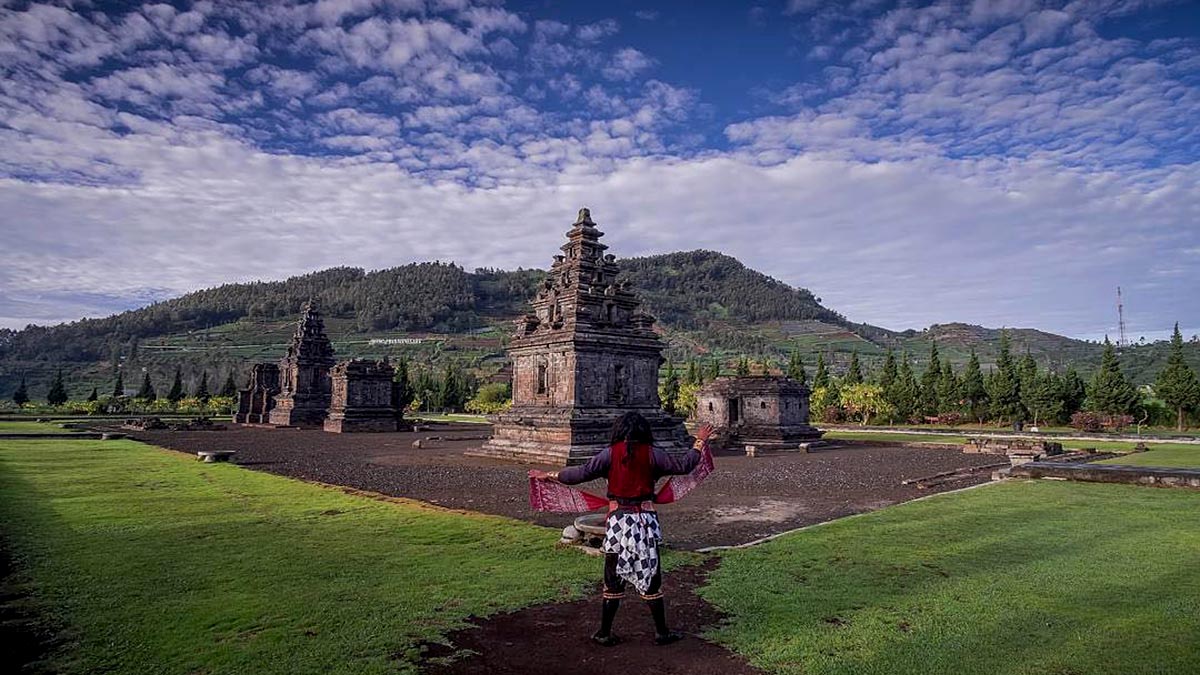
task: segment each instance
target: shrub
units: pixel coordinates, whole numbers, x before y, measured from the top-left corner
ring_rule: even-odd
[[[1071,417],[1070,425],[1077,430],[1088,432],[1097,432],[1102,431],[1104,424],[1104,417],[1098,413],[1081,411],[1073,414]]]
[[[473,412],[479,414],[496,414],[511,406],[510,385],[503,383],[490,383],[480,387],[473,398],[466,403],[465,408],[468,412]]]

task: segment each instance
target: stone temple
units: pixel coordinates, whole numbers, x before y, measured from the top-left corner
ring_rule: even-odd
[[[809,388],[788,377],[762,376],[718,377],[697,392],[696,421],[702,424],[711,424],[726,441],[726,445],[751,446],[762,449],[798,449],[819,441],[824,432],[809,425]]]
[[[334,350],[324,330],[324,324],[313,302],[309,301],[302,307],[302,314],[286,356],[280,362],[280,393],[276,396],[274,408],[270,413],[269,420],[271,424],[279,426],[322,426],[331,402],[331,388],[330,370],[334,364]]]
[[[531,304],[532,311],[520,320],[507,350],[513,365],[513,407],[497,416],[492,436],[477,454],[526,461],[563,465],[583,462],[606,446],[613,421],[626,411],[640,411],[651,423],[656,445],[674,453],[690,447],[681,419],[666,414],[661,409],[657,386],[663,346],[653,327],[655,319],[641,310],[639,298],[625,284],[617,281],[618,266],[613,255],[609,255],[588,209],[582,209],[567,234],[567,239]]]
[[[253,365],[247,389],[239,390],[238,406],[233,422],[244,424],[269,424],[270,414],[275,404],[275,397],[279,392],[279,365],[268,363],[259,363]]]
[[[393,432],[399,429],[400,416],[395,404],[394,368],[385,361],[374,361],[354,359],[338,363],[331,369],[332,391],[332,401],[328,416],[324,422],[324,431],[341,433],[352,432]]]

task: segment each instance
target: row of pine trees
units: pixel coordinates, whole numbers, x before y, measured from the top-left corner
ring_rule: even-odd
[[[205,404],[213,397],[208,381],[208,373],[204,370],[196,387],[190,394],[185,392],[181,369],[177,367],[170,387],[162,398],[174,404],[190,396]],[[60,406],[66,404],[70,399],[61,369],[59,370],[45,395],[45,402],[52,406]],[[153,402],[161,399],[148,371],[143,377],[139,390],[132,398],[146,402]],[[33,401],[23,377],[12,397],[13,402],[20,406]],[[231,398],[237,396],[237,388],[231,372],[215,396]],[[117,372],[109,398],[118,399],[126,397],[126,389],[123,374]],[[94,387],[84,401],[93,402],[102,398],[98,387]]]
[[[856,354],[852,354],[845,374],[833,376],[819,353],[811,385],[811,408],[816,419],[830,423],[853,419],[860,422],[913,423],[967,419],[980,423],[1022,423],[1045,424],[1079,422],[1079,412],[1115,421],[1115,427],[1151,418],[1151,402],[1123,375],[1115,348],[1106,340],[1100,366],[1088,383],[1071,367],[1061,373],[1039,368],[1031,353],[1015,359],[1007,333],[1001,335],[996,365],[985,374],[974,350],[960,373],[955,371],[948,360],[941,359],[936,343],[931,346],[928,362],[922,373],[914,371],[907,354],[887,353],[880,369],[873,373],[865,373]],[[1157,376],[1152,398],[1162,402],[1178,428],[1182,430],[1188,415],[1200,412],[1200,380],[1184,358],[1182,336],[1176,324],[1167,363]],[[722,374],[719,361],[713,360],[706,364],[690,361],[682,378],[670,362],[659,392],[665,409],[674,414],[689,415],[694,409],[696,392],[702,384]],[[766,358],[754,364],[744,356],[735,363],[735,375],[770,374],[774,369]],[[793,352],[782,373],[808,385],[808,372],[798,352]]]

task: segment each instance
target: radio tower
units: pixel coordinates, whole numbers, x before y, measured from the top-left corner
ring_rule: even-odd
[[[1121,288],[1118,285],[1117,290],[1117,305],[1119,321],[1119,331],[1118,348],[1123,348],[1128,346],[1126,331],[1126,325],[1123,314],[1123,305]]]

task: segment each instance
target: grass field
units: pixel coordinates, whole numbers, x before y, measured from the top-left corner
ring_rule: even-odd
[[[1136,453],[1098,462],[1102,464],[1114,464],[1138,466],[1149,466],[1183,468],[1200,468],[1200,446],[1178,446],[1164,447],[1160,449],[1156,446],[1150,446],[1157,448],[1143,453]]]
[[[1196,492],[1117,485],[1024,481],[990,486],[902,505],[790,535],[754,548],[727,552],[702,595],[730,614],[730,623],[714,635],[769,671],[814,674],[973,674],[1200,673],[1200,506]]]
[[[20,421],[0,420],[0,433],[26,433],[30,434],[39,433],[63,433],[69,431],[55,424],[42,423],[31,421]]]
[[[826,433],[824,438],[828,440],[874,440],[883,443],[939,443],[953,446],[965,444],[968,437],[939,434],[926,434],[891,432],[863,432],[834,430]],[[1125,441],[1096,441],[1047,438],[1045,440],[1061,442],[1065,449],[1073,449],[1092,448],[1100,451],[1117,452],[1133,452],[1137,443]],[[1200,445],[1192,444],[1146,441],[1146,447],[1157,450],[1162,449],[1200,454]]]
[[[555,549],[558,532],[502,518],[456,513],[406,502],[383,501],[224,464],[212,465],[129,441],[72,441],[0,440],[0,530],[37,607],[69,637],[66,646],[51,655],[50,671],[70,673],[377,673],[412,671],[417,644],[463,625],[465,618],[578,595],[598,577],[597,561],[574,551]]]

